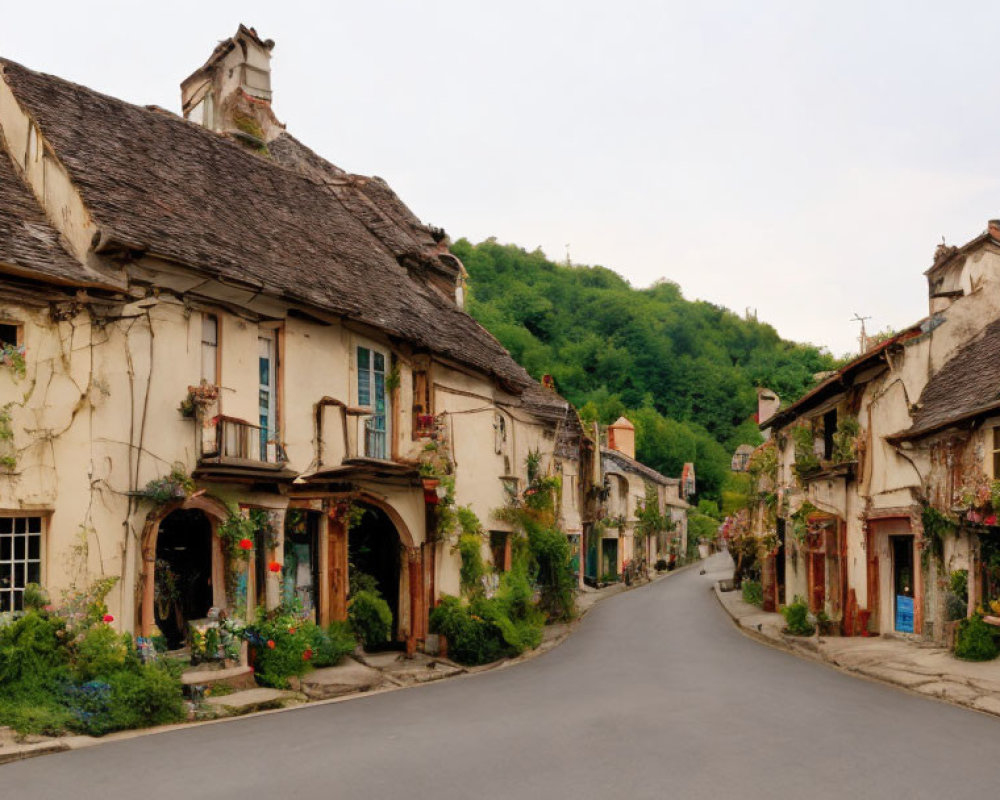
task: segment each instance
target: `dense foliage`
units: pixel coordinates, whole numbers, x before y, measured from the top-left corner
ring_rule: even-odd
[[[111,731],[179,721],[183,716],[182,690],[177,670],[164,663],[142,664],[130,636],[114,632],[104,599],[114,582],[104,581],[69,598],[60,608],[36,602],[20,616],[4,615],[0,619],[0,725],[8,725],[21,732],[59,734],[66,730],[100,736]]]
[[[972,661],[987,661],[996,658],[1000,649],[997,644],[998,633],[997,629],[987,624],[981,615],[976,614],[959,622],[956,634],[954,653],[957,657]]]
[[[390,641],[393,622],[392,612],[386,600],[376,591],[364,589],[354,593],[349,601],[348,616],[351,627],[366,650],[382,646]]]
[[[488,240],[475,246],[462,239],[452,249],[463,261],[470,275],[469,311],[536,377],[552,373],[558,389],[586,415],[608,424],[625,412],[636,426],[638,456],[643,462],[667,474],[677,475],[685,461],[697,463],[700,493],[716,498],[720,494],[732,451],[739,444],[760,442],[751,414],[756,410],[756,386],[768,386],[790,401],[811,385],[813,374],[832,368],[833,358],[813,347],[783,341],[772,327],[706,302],[685,300],[676,284],[664,282],[639,290],[607,268],[557,265],[542,254]]]

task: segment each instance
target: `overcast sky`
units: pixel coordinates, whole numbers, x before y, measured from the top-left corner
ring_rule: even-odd
[[[535,2],[253,2],[69,2],[4,3],[0,55],[134,102],[179,109],[179,82],[243,21],[276,42],[272,62],[275,112],[296,136],[345,170],[385,177],[421,219],[476,241],[492,236],[562,259],[608,266],[641,288],[662,277],[680,284],[686,296],[756,313],[786,337],[827,346],[838,355],[857,347],[854,312],[873,317],[869,329],[898,327],[921,318],[927,309],[924,272],[941,237],[958,245],[978,234],[1000,210],[999,4],[899,2]]]

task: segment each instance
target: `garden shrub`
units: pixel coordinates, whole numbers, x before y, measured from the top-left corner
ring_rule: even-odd
[[[485,563],[482,557],[482,537],[474,533],[463,533],[459,535],[457,547],[460,557],[460,585],[463,592],[468,594],[481,589],[481,578],[486,574],[487,570]]]
[[[57,735],[68,730],[97,736],[115,730],[167,723],[183,719],[182,691],[178,673],[163,664],[141,665],[129,636],[116,633],[106,622],[94,621],[103,610],[103,596],[99,601],[76,602],[56,614],[33,608],[0,629],[0,725],[8,725],[21,732]],[[73,598],[86,598],[86,592]]]
[[[347,621],[333,623],[325,629],[311,622],[305,623],[304,631],[313,652],[311,662],[316,668],[336,665],[347,655],[355,649],[357,641]]]
[[[301,676],[312,669],[313,650],[312,645],[314,637],[308,623],[284,607],[268,611],[261,611],[255,621],[244,628],[241,634],[253,648],[254,676],[258,683],[280,689],[289,688],[289,678]]]
[[[662,572],[667,570],[668,565],[665,559],[659,558],[655,563],[655,570],[658,572]]]
[[[393,622],[391,609],[386,601],[375,591],[363,590],[353,594],[348,607],[348,617],[353,630],[366,650],[382,645],[390,640]]]
[[[808,606],[805,601],[797,596],[792,603],[784,607],[782,611],[786,624],[786,632],[793,635],[802,636],[810,636],[815,632],[815,628],[809,620],[809,611]]]
[[[760,606],[763,604],[763,591],[762,584],[758,581],[746,579],[742,583],[742,597],[745,602],[753,605]]]
[[[997,630],[986,623],[981,615],[977,614],[960,622],[957,629],[954,652],[957,657],[971,661],[987,661],[996,658],[998,654],[997,637]]]

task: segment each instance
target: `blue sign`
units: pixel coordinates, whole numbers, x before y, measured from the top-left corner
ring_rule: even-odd
[[[912,597],[897,595],[896,600],[896,630],[900,632],[910,633],[914,633],[914,601]]]

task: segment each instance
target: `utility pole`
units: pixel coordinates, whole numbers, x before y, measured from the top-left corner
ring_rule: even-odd
[[[865,321],[872,318],[868,316],[861,317],[856,311],[851,321],[855,321],[860,323],[860,330],[859,341],[860,349],[859,354],[863,355],[868,349],[868,339],[865,326]]]

